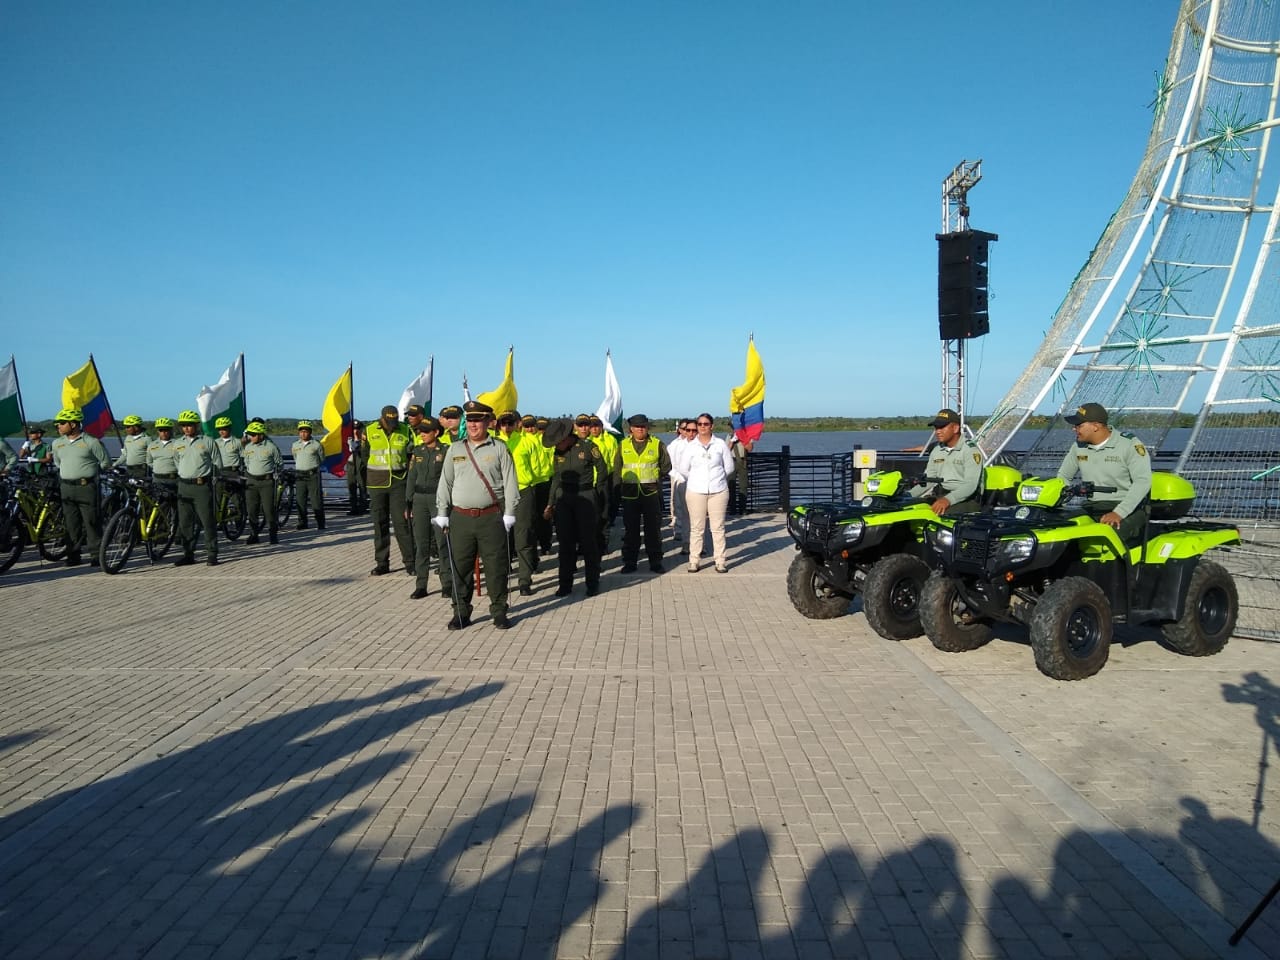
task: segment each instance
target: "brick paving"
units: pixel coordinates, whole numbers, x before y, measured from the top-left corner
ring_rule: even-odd
[[[828,957],[1280,957],[1280,904],[1269,909],[1239,949],[1225,939],[1280,875],[1280,786],[1267,768],[1280,744],[1280,646],[1239,638],[1210,660],[1180,659],[1140,630],[1127,631],[1099,676],[1063,684],[1041,677],[1014,629],[971,654],[939,654],[923,638],[894,644],[874,636],[859,613],[831,621],[803,620],[785,599],[790,543],[777,516],[730,522],[731,572],[688,574],[669,552],[670,573],[621,576],[613,553],[598,597],[557,600],[546,562],[533,598],[513,598],[514,629],[494,631],[481,600],[472,628],[446,632],[449,610],[437,593],[414,603],[408,575],[367,578],[373,555],[364,522],[339,517],[327,532],[289,533],[279,548],[225,545],[219,569],[133,563],[118,577],[42,564],[30,552],[0,582],[0,955],[7,958]]]

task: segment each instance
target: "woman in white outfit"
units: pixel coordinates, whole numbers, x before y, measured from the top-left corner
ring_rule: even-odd
[[[702,413],[695,420],[696,436],[678,450],[679,462],[672,465],[685,483],[690,529],[690,551],[689,572],[697,572],[704,538],[704,529],[709,523],[713,546],[714,561],[717,572],[727,572],[724,521],[729,499],[728,478],[734,471],[733,459],[726,443],[713,435],[714,421],[710,414]]]

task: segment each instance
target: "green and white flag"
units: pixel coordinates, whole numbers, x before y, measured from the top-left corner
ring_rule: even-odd
[[[622,434],[623,410],[621,391],[612,365],[611,352],[607,351],[606,356],[605,381],[605,397],[596,413],[607,429],[616,434]]]
[[[240,436],[246,427],[244,357],[243,352],[225,372],[215,385],[202,387],[196,398],[197,409],[202,421],[204,433],[210,436],[217,436],[214,422],[221,417],[230,417],[232,436]]]
[[[15,360],[12,356],[9,363],[0,368],[0,437],[21,435],[23,431],[22,412]]]

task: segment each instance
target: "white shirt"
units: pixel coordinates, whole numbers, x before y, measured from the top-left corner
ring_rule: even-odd
[[[728,476],[735,471],[732,455],[724,441],[714,436],[704,445],[699,438],[687,442],[672,456],[674,472],[686,480],[688,492],[702,494],[715,494],[728,490]]]
[[[677,433],[674,439],[667,444],[667,449],[672,465],[669,476],[673,479],[683,482],[683,476],[680,474],[676,465],[678,461],[679,451],[689,442],[683,434]]]

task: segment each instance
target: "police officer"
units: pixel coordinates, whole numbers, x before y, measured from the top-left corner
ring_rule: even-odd
[[[982,476],[982,454],[976,444],[963,439],[960,415],[955,410],[943,408],[930,423],[935,432],[935,440],[926,469],[926,482],[915,486],[909,491],[912,497],[924,499],[932,498],[931,509],[938,516],[954,516],[976,511],[979,507],[979,492]]]
[[[243,471],[242,446],[241,440],[231,435],[233,423],[230,417],[222,416],[216,419],[214,425],[217,432],[216,441],[221,450],[223,464],[221,476],[241,477]]]
[[[450,444],[459,437],[459,427],[463,414],[462,408],[457,405],[450,405],[441,409],[437,418],[441,426],[440,442],[446,445]]]
[[[365,429],[363,448],[367,466],[366,473],[374,540],[375,564],[370,575],[379,576],[390,573],[390,531],[393,527],[405,571],[416,576],[416,564],[412,536],[406,516],[406,481],[411,451],[415,441],[407,426],[399,422],[399,411],[393,404],[382,407],[380,419]]]
[[[283,467],[283,457],[277,445],[267,436],[264,424],[260,421],[251,421],[245,431],[249,441],[242,449],[241,454],[245,471],[246,520],[249,526],[248,544],[259,543],[259,532],[263,524],[259,519],[260,514],[268,531],[269,543],[278,544],[278,530],[276,492],[276,479]]]
[[[68,568],[82,563],[81,547],[87,547],[91,565],[97,566],[102,529],[100,502],[99,474],[111,465],[101,441],[82,431],[82,411],[77,408],[64,408],[54,417],[59,436],[52,446],[52,462],[59,475],[64,519],[66,525],[68,550],[66,561]]]
[[[427,596],[430,570],[433,553],[437,559],[437,569],[443,596],[451,596],[450,573],[445,569],[443,544],[437,541],[436,534],[443,535],[431,521],[435,515],[438,487],[446,455],[446,446],[439,442],[440,424],[436,419],[424,416],[419,418],[417,429],[419,440],[412,450],[406,483],[407,507],[412,526],[415,555],[416,584],[409,598],[417,600]]]
[[[564,597],[570,595],[578,553],[582,552],[587,597],[598,594],[601,563],[599,544],[599,517],[605,506],[610,472],[599,449],[588,437],[575,434],[575,426],[566,418],[550,421],[541,439],[544,446],[554,451],[553,473],[545,516],[554,519],[559,551],[558,588],[555,596]]]
[[[546,417],[527,415],[522,419],[522,428],[531,441],[528,446],[531,452],[531,464],[534,474],[533,495],[534,534],[536,543],[536,556],[549,554],[552,548],[552,523],[544,514],[549,501],[549,492],[555,452],[541,443],[542,434],[550,422]]]
[[[521,498],[516,509],[516,525],[514,531],[514,551],[518,561],[518,579],[520,596],[528,596],[533,594],[532,575],[538,571],[537,525],[544,521],[537,511],[537,484],[542,473],[546,450],[542,445],[536,429],[536,418],[529,416],[513,423],[510,434],[506,439],[513,458]]]
[[[297,423],[298,440],[294,441],[291,449],[297,481],[296,487],[299,515],[296,530],[308,529],[308,507],[312,509],[318,530],[325,530],[325,513],[321,477],[324,455],[323,445],[312,437],[312,425],[310,421],[302,420]]]
[[[214,498],[214,482],[222,465],[221,450],[216,440],[202,434],[200,414],[193,410],[183,410],[177,418],[183,437],[176,443],[178,535],[183,548],[183,554],[174,560],[177,567],[194,563],[195,544],[198,536],[196,525],[198,521],[204,533],[207,565],[215,567],[218,563],[218,539],[215,519]]]
[[[18,457],[26,463],[28,471],[38,474],[43,473],[51,468],[53,462],[51,446],[44,441],[44,429],[37,425],[31,425],[28,430],[28,438],[20,447]]]
[[[649,434],[650,422],[645,414],[636,414],[627,420],[631,437],[619,443],[613,472],[621,506],[624,528],[622,551],[622,573],[636,572],[642,531],[650,570],[656,573],[663,573],[662,514],[662,481],[671,471],[671,461],[665,446],[657,437]]]
[[[173,437],[173,419],[166,417],[157,417],[154,423],[158,436],[147,444],[146,462],[157,484],[173,493],[177,491],[177,456],[178,446]]]
[[[112,465],[116,468],[123,467],[130,478],[144,479],[147,471],[147,448],[151,439],[145,434],[141,417],[135,414],[124,416],[122,423],[125,433],[120,454]]]
[[[349,499],[348,513],[353,516],[367,511],[366,464],[363,446],[363,424],[358,420],[352,420],[352,434],[347,443],[349,454],[344,470]]]
[[[410,404],[404,412],[404,421],[409,428],[411,433],[415,440],[415,445],[424,442],[418,428],[425,418],[425,410],[421,405],[415,404]]]
[[[6,475],[18,464],[18,458],[6,439],[0,437],[0,475]]]
[[[475,400],[465,403],[466,438],[450,445],[438,487],[436,524],[447,536],[446,547],[453,565],[455,615],[448,625],[449,630],[462,629],[470,624],[474,583],[474,561],[478,554],[483,563],[490,600],[489,608],[495,628],[506,629],[511,625],[507,613],[507,583],[510,561],[507,548],[507,533],[514,528],[519,497],[518,483],[512,458],[506,444],[487,434],[493,411],[488,405]]]
[[[1152,484],[1150,459],[1144,444],[1133,435],[1110,430],[1108,411],[1099,403],[1084,403],[1072,414],[1063,417],[1074,429],[1077,443],[1066,454],[1057,474],[1058,479],[1069,481],[1079,473],[1083,481],[1108,489],[1095,491],[1091,495],[1085,510],[1098,521],[1116,529],[1124,544],[1133,545],[1142,540],[1149,512],[1147,500]]]

